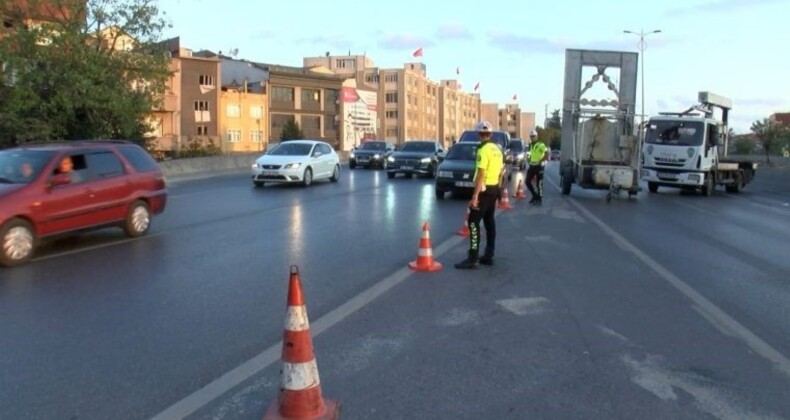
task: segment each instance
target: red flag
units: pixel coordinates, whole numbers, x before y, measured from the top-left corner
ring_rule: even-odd
[[[517,100],[517,94],[514,94],[512,98],[512,100]]]
[[[423,48],[421,47],[419,48],[413,52],[413,57],[422,57],[423,55]]]
[[[480,84],[480,82],[477,82],[474,88],[475,91],[479,90]]]
[[[460,73],[460,67],[457,67],[456,70],[456,74],[459,75]]]

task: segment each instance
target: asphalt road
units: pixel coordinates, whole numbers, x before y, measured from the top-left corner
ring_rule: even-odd
[[[298,264],[303,278],[325,394],[340,400],[347,418],[790,418],[790,241],[790,171],[763,172],[741,195],[692,196],[669,190],[606,202],[601,191],[576,190],[566,199],[552,188],[557,174],[550,167],[545,206],[534,209],[519,201],[515,210],[500,214],[497,266],[474,272],[459,272],[449,267],[464,256],[464,241],[455,234],[464,216],[464,199],[435,200],[430,179],[387,179],[383,171],[346,170],[339,183],[320,182],[309,188],[278,186],[254,190],[244,174],[171,184],[168,208],[147,237],[128,241],[113,229],[47,245],[32,264],[0,272],[0,419],[112,419],[179,418],[257,418],[277,394],[279,355],[289,265]],[[404,266],[416,257],[421,224],[429,220],[435,254],[447,266],[441,273],[413,274]]]

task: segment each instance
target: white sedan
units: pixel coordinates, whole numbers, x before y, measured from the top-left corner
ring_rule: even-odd
[[[300,183],[305,186],[310,185],[314,180],[329,179],[333,182],[338,182],[340,174],[340,165],[339,156],[330,145],[322,141],[306,140],[292,140],[282,142],[257,159],[252,166],[252,181],[256,187],[262,187],[266,182],[279,183]]]

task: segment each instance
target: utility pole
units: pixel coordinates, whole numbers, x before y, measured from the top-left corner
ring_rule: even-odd
[[[661,30],[654,30],[646,33],[643,29],[638,33],[627,30],[622,31],[625,33],[639,36],[640,40],[638,46],[640,52],[641,82],[641,116],[639,130],[640,145],[644,141],[645,118],[645,105],[644,98],[645,86],[644,73],[645,69],[644,62],[644,52],[647,46],[645,42],[645,37],[649,35],[662,32]]]
[[[548,108],[549,104],[547,102],[544,107],[544,129],[546,129],[547,128],[549,119],[548,114]]]

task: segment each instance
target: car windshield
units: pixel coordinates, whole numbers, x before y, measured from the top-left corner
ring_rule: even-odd
[[[5,183],[26,184],[31,182],[36,179],[55,153],[51,151],[31,150],[8,150],[0,152],[0,183]]]
[[[476,159],[477,151],[480,143],[465,142],[467,143],[458,143],[451,148],[446,156],[445,160],[456,160],[473,161]]]
[[[312,144],[302,143],[292,143],[286,142],[280,144],[269,152],[268,155],[289,156],[305,156],[309,155],[312,149]]]
[[[511,141],[508,147],[511,151],[516,152],[520,152],[524,150],[524,146],[523,142],[519,141]]]
[[[436,147],[434,143],[430,142],[406,142],[400,151],[407,152],[434,152]]]
[[[492,140],[500,146],[504,150],[507,145],[509,140],[504,132],[496,131],[492,133]],[[477,132],[473,131],[464,131],[459,139],[459,142],[479,142],[479,138]]]
[[[698,146],[703,144],[703,124],[698,121],[651,121],[647,128],[646,139],[646,143],[653,144],[688,146]]]
[[[360,150],[373,150],[378,151],[385,150],[386,148],[385,143],[381,142],[366,142],[361,146]]]

